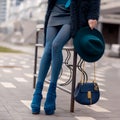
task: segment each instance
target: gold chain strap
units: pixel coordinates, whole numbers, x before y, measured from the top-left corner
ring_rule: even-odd
[[[96,82],[96,66],[94,61],[94,78],[93,82]],[[81,71],[81,75],[80,82],[81,83],[85,82],[83,80],[83,75]],[[82,67],[84,71],[85,69],[85,61],[84,60]]]
[[[94,61],[94,78],[93,82],[96,82],[96,66]]]
[[[80,83],[81,83],[85,82],[83,80],[83,75],[81,71],[81,76]],[[85,70],[85,61],[83,61],[83,65],[82,66],[83,70]]]

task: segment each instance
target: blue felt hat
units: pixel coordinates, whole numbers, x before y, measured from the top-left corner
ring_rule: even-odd
[[[88,62],[94,62],[100,59],[104,53],[105,48],[105,44],[104,39],[101,33],[96,29],[91,30],[89,27],[86,27],[82,28],[77,32],[73,41],[75,51],[79,54],[82,59]]]

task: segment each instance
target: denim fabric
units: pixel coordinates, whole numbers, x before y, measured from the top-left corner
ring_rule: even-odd
[[[43,55],[40,63],[40,67],[38,77],[38,81],[43,83],[47,74],[48,70],[50,66],[51,63],[52,74],[51,72],[51,80],[52,82],[56,82],[58,78],[59,73],[62,65],[63,60],[62,51],[63,46],[67,43],[70,38],[70,25],[66,24],[62,26],[51,27],[53,26],[47,28],[46,42],[46,46],[45,46]]]
[[[31,103],[32,113],[35,114],[39,114],[40,113],[40,109],[42,96],[42,92],[41,92],[43,88],[43,83],[42,85],[39,81],[39,83],[37,83],[36,89],[33,95],[33,98]]]
[[[42,58],[40,62],[40,66],[39,70],[37,83],[33,98],[32,104],[34,104],[34,106],[38,106],[41,104],[39,103],[34,103],[35,99],[37,99],[36,95],[35,97],[35,93],[39,93],[40,94],[36,94],[38,96],[42,94],[42,92],[44,81],[45,79],[50,66],[51,64],[51,79],[50,86],[52,86],[53,83],[55,88],[56,88],[56,86],[58,78],[61,68],[63,60],[62,50],[63,46],[67,43],[70,38],[70,25],[68,24],[66,24],[62,26],[58,26],[52,27],[54,26],[48,27],[47,27],[46,44]],[[47,94],[46,101],[45,108],[49,114],[52,113],[54,113],[55,108],[55,104],[55,100],[54,99],[57,97],[52,97],[53,96],[56,96],[56,91],[56,89],[51,89],[51,87],[48,90],[48,94]],[[52,112],[48,110],[50,109],[46,107],[48,106],[51,106],[51,103],[53,107],[53,105],[54,104],[54,108]],[[50,97],[51,96],[52,98],[52,101],[50,101],[48,100]],[[52,94],[49,96],[49,93],[54,93],[55,93],[55,94],[53,95]],[[41,102],[40,98],[39,101],[40,102]],[[54,103],[51,102],[53,101],[54,102]],[[41,85],[41,89],[40,87]]]
[[[44,106],[45,113],[48,115],[54,114],[54,113],[56,109],[56,84],[55,84],[51,82],[48,90],[46,100]]]

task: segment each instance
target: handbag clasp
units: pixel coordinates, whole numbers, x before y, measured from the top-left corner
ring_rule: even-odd
[[[90,104],[92,104],[92,95],[91,91],[88,91],[87,94],[88,99],[90,100]]]
[[[88,91],[87,94],[88,99],[91,99],[92,95],[91,96],[91,91]]]

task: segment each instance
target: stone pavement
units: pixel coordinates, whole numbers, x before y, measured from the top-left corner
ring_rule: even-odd
[[[33,74],[34,58],[33,54],[23,53],[0,53],[0,120],[49,120],[47,119],[56,120],[89,120],[104,120],[108,119],[111,120],[119,120],[120,118],[120,107],[119,103],[120,93],[115,91],[118,91],[120,82],[119,80],[120,76],[120,59],[109,58],[105,56],[97,63],[97,70],[96,75],[98,83],[100,87],[101,95],[101,97],[98,103],[94,105],[90,106],[84,106],[76,103],[75,106],[75,111],[74,113],[70,113],[70,94],[67,93],[59,89],[57,89],[57,107],[56,112],[54,115],[48,116],[44,114],[43,106],[44,104],[45,99],[48,86],[46,82],[43,93],[43,98],[41,110],[41,114],[37,115],[33,115],[31,114],[30,105],[34,89],[33,88]],[[87,63],[86,65],[86,69],[90,75],[89,79],[93,79],[93,67],[92,65]],[[67,79],[69,74],[69,70],[66,69],[62,77],[59,81],[59,82],[63,82]],[[66,88],[70,90],[70,85]],[[35,48],[31,48],[32,53],[34,49]],[[76,77],[79,78],[79,72]],[[112,81],[112,80],[115,80],[114,85]],[[25,47],[24,45],[23,50]]]

